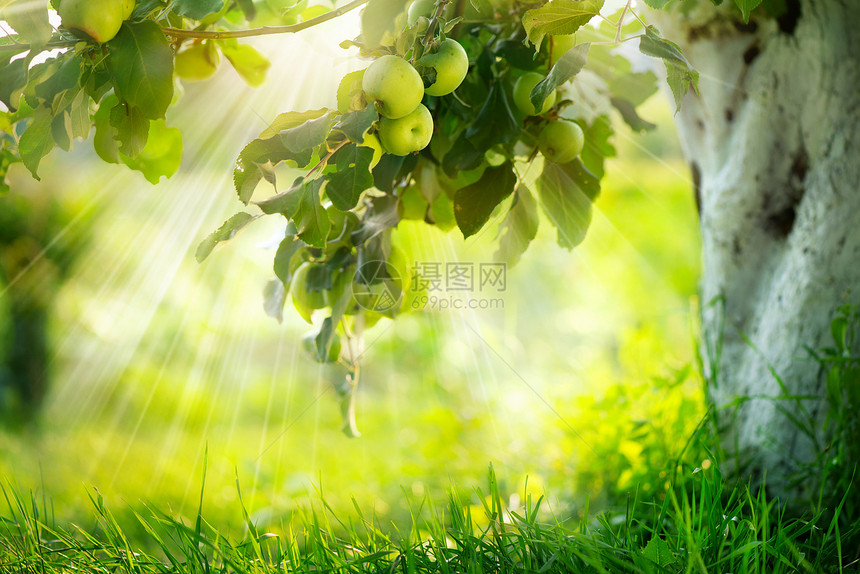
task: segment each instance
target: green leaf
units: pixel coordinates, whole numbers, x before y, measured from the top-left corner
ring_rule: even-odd
[[[374,48],[380,45],[387,35],[392,35],[397,32],[396,23],[396,16],[404,11],[408,0],[370,0],[361,13],[361,42],[369,48]]]
[[[369,168],[374,152],[371,148],[349,144],[338,150],[330,160],[330,164],[334,163],[337,170],[326,175],[328,182],[326,189],[326,194],[336,208],[342,211],[350,210],[356,206],[363,191],[373,186],[374,180]]]
[[[308,120],[298,126],[283,130],[278,134],[285,147],[291,152],[295,154],[310,150],[324,143],[330,129],[331,122],[330,118],[327,114],[315,119]]]
[[[312,185],[317,186],[317,191],[323,180],[319,179],[307,181],[300,177],[296,179],[292,186],[288,189],[265,199],[254,203],[267,215],[280,214],[289,219],[293,218],[299,208],[304,192],[303,186]]]
[[[218,229],[201,242],[196,250],[195,257],[198,263],[202,263],[211,253],[217,244],[231,239],[242,229],[248,224],[259,217],[244,212],[240,212],[232,216]]]
[[[529,40],[539,50],[543,39],[547,34],[556,35],[572,34],[598,14],[603,6],[604,0],[553,0],[536,9],[526,11],[523,17],[523,24]]]
[[[234,171],[234,184],[241,201],[248,204],[259,182],[265,177],[274,184],[272,166],[283,161],[291,160],[301,167],[305,166],[313,157],[313,149],[324,142],[329,130],[330,120],[326,108],[302,113],[291,112],[279,115],[271,125],[263,132],[259,138],[250,142],[239,155]]]
[[[263,132],[257,137],[260,139],[267,139],[276,136],[282,131],[297,127],[310,120],[319,118],[329,113],[328,108],[321,108],[302,112],[296,112],[292,111],[279,114]]]
[[[41,49],[50,39],[53,33],[53,28],[49,21],[47,3],[29,0],[15,0],[0,9],[0,20],[6,20],[18,35],[17,42],[31,44],[31,54],[38,53]]]
[[[0,102],[3,102],[10,110],[15,111],[18,107],[18,102],[21,92],[26,84],[28,76],[28,58],[20,58],[10,62],[11,54],[0,56]]]
[[[511,266],[515,265],[536,235],[538,229],[539,221],[536,202],[530,191],[525,186],[521,185],[517,188],[513,203],[499,229],[499,246],[494,258]]]
[[[352,109],[360,109],[362,104],[366,104],[363,97],[362,82],[365,71],[364,69],[347,73],[340,81],[337,90],[337,107],[338,111],[345,114]]]
[[[173,75],[174,53],[159,25],[150,19],[135,23],[125,22],[116,37],[107,44],[110,52],[109,65],[113,76],[115,89],[119,98],[132,106],[138,107],[145,118],[158,119],[163,117],[173,98]]]
[[[150,122],[146,144],[136,157],[129,157],[123,154],[120,155],[121,160],[130,168],[141,172],[148,181],[153,184],[158,184],[162,176],[169,178],[176,173],[180,165],[182,154],[182,136],[179,129],[168,127],[163,119]]]
[[[661,37],[657,29],[652,26],[647,26],[645,35],[640,38],[640,51],[644,54],[649,56],[663,59],[667,63],[684,68],[689,68],[690,64],[683,55],[679,47],[675,44]]]
[[[292,278],[292,273],[290,268],[290,264],[293,256],[305,243],[296,240],[294,236],[288,236],[282,240],[275,254],[273,268],[276,275],[285,287],[289,284]]]
[[[647,26],[645,35],[640,38],[640,50],[644,55],[660,58],[664,61],[667,71],[667,80],[672,91],[676,105],[676,112],[680,109],[682,100],[691,87],[696,92],[699,76],[686,59],[677,45],[659,36],[658,31],[652,26]]]
[[[383,154],[378,164],[372,170],[375,188],[388,193],[392,193],[396,184],[414,170],[418,161],[418,156],[413,154],[406,156],[396,156],[389,154]]]
[[[655,564],[660,568],[664,568],[674,564],[675,558],[668,544],[662,539],[656,536],[651,538],[648,543],[642,551],[642,556]]]
[[[143,116],[143,112],[135,106],[129,106],[123,103],[119,103],[110,110],[110,123],[116,130],[115,138],[120,142],[119,151],[129,157],[135,157],[142,151],[147,142],[149,131],[150,120]]]
[[[345,113],[340,120],[334,127],[344,133],[351,142],[358,143],[362,143],[367,132],[371,127],[379,118],[379,114],[376,108],[372,103],[362,109]]]
[[[81,56],[77,55],[72,52],[68,52],[59,56],[51,63],[46,62],[46,68],[39,67],[40,71],[44,70],[46,73],[42,75],[37,84],[33,86],[33,93],[41,104],[43,102],[57,114],[64,106],[63,95],[72,89],[76,93],[79,89],[79,80],[81,72]]]
[[[645,4],[650,8],[655,9],[662,9],[672,0],[644,0]],[[719,0],[720,2],[723,0]]]
[[[52,136],[56,145],[65,151],[70,151],[71,147],[71,124],[70,119],[65,111],[61,111],[59,114],[54,116],[52,120]]]
[[[304,192],[299,203],[298,208],[292,219],[297,229],[297,236],[310,246],[322,248],[325,244],[331,225],[327,212],[321,205],[319,189],[324,186],[324,180],[316,180],[309,185],[302,186]]]
[[[207,16],[214,14],[220,11],[224,4],[224,0],[175,0],[172,6],[172,11],[177,14],[185,16],[194,20],[201,20]]]
[[[654,129],[658,126],[641,118],[638,114],[633,104],[629,100],[613,97],[610,100],[611,104],[618,110],[624,120],[633,130],[638,132],[645,131],[649,131]]]
[[[266,74],[271,65],[271,62],[250,45],[238,43],[235,39],[219,40],[222,52],[237,72],[248,85],[252,87],[259,87],[265,80]]]
[[[745,24],[749,22],[749,18],[750,12],[761,4],[762,0],[734,0],[736,5],[740,10],[743,16]]]
[[[56,145],[52,135],[52,126],[53,116],[48,108],[40,107],[35,110],[35,116],[32,122],[22,134],[18,144],[19,153],[24,164],[36,180],[40,180],[37,173],[40,162]]]
[[[585,146],[580,155],[580,159],[587,170],[594,174],[598,179],[602,179],[604,172],[604,159],[616,156],[616,151],[609,140],[614,133],[611,120],[605,116],[598,116],[590,126],[580,125],[584,130]]]
[[[119,150],[119,145],[115,138],[117,131],[110,123],[111,111],[118,103],[116,95],[110,93],[102,99],[97,110],[93,116],[93,122],[95,126],[95,132],[93,140],[93,145],[96,152],[103,161],[110,163],[120,163]]]
[[[494,56],[503,58],[512,66],[524,70],[532,70],[541,65],[541,61],[535,58],[535,50],[519,40],[510,38],[499,40],[495,45]]]
[[[286,300],[287,291],[282,281],[277,278],[269,280],[266,284],[263,291],[264,303],[264,312],[269,316],[275,319],[280,323],[283,321],[283,311]]]
[[[276,163],[292,158],[302,163],[310,160],[312,153],[308,152],[296,156],[287,149],[279,137],[275,136],[264,140],[259,139],[251,141],[241,152],[234,168],[233,178],[235,188],[241,201],[246,204],[250,201],[259,182],[264,178],[274,184],[272,177],[272,168]]]
[[[566,164],[545,163],[543,171],[536,181],[538,196],[544,212],[557,230],[557,241],[560,246],[571,249],[583,241],[591,219],[591,204],[599,193],[599,180],[585,168],[578,159]]]
[[[477,182],[457,190],[454,197],[454,212],[457,224],[465,238],[475,234],[486,224],[495,208],[513,192],[517,179],[512,162],[508,161],[499,166],[487,168]]]
[[[672,66],[667,64],[667,81],[673,94],[674,99],[676,106],[676,112],[680,110],[682,101],[687,92],[691,89],[698,93],[697,87],[699,74],[693,70],[686,70]]]
[[[84,90],[79,90],[72,101],[68,111],[70,117],[72,137],[84,139],[88,137],[92,124],[90,118],[90,99]]]
[[[587,62],[587,54],[591,43],[584,43],[576,46],[565,53],[553,66],[548,75],[534,86],[530,93],[530,100],[536,110],[541,110],[546,98],[560,86],[580,72]]]
[[[512,114],[502,82],[495,82],[491,88],[486,101],[474,120],[465,131],[465,136],[477,152],[483,153],[494,145],[508,143],[517,137],[520,132],[520,126]]]
[[[838,316],[832,320],[830,327],[832,336],[837,349],[839,350],[840,354],[846,349],[848,326],[849,326],[847,319],[843,316]]]
[[[315,247],[322,247],[330,230],[331,223],[325,210],[320,203],[320,196],[327,181],[323,178],[308,181],[298,178],[291,189],[256,203],[265,214],[273,214],[278,213],[291,220],[295,224],[298,237],[308,244]]]
[[[0,196],[10,193],[10,187],[6,181],[6,177],[8,170],[12,163],[16,163],[20,161],[20,159],[16,157],[12,151],[4,146],[0,146]]]
[[[449,177],[455,177],[458,173],[478,168],[483,162],[485,150],[478,150],[469,140],[465,131],[458,138],[443,159],[442,163],[444,171]]]

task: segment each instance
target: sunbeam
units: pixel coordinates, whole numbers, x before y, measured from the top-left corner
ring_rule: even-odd
[[[60,292],[50,365],[55,377],[45,410],[45,432],[29,455],[11,448],[0,460],[26,471],[43,462],[47,490],[81,507],[84,487],[95,486],[109,496],[165,501],[179,513],[193,514],[200,497],[200,477],[207,452],[205,503],[227,517],[237,501],[236,474],[244,502],[260,519],[285,526],[319,486],[334,507],[351,507],[353,498],[378,510],[384,518],[400,520],[409,513],[400,489],[421,494],[448,487],[449,481],[478,484],[490,460],[520,484],[530,472],[534,484],[565,484],[583,444],[590,450],[587,424],[576,417],[575,396],[600,393],[610,377],[622,371],[618,339],[610,334],[650,315],[655,320],[685,307],[689,294],[664,276],[665,262],[629,228],[617,194],[634,195],[674,222],[681,188],[689,183],[676,158],[664,158],[623,130],[615,131],[620,144],[635,148],[651,166],[649,181],[641,181],[639,168],[613,162],[586,241],[571,254],[552,245],[555,233],[545,217],[531,249],[516,267],[505,267],[507,286],[499,293],[474,283],[471,289],[408,293],[416,309],[393,321],[384,319],[364,333],[358,356],[362,369],[355,402],[361,439],[343,436],[335,378],[344,376],[344,367],[317,366],[302,353],[298,338],[310,327],[297,317],[288,298],[281,326],[263,314],[262,287],[272,275],[272,250],[259,248],[283,231],[281,222],[263,224],[222,246],[201,266],[193,260],[199,241],[243,206],[233,193],[232,171],[237,154],[281,112],[334,107],[337,82],[346,73],[366,65],[353,49],[343,50],[330,40],[355,38],[359,26],[355,15],[325,24],[311,33],[258,39],[252,43],[272,60],[267,83],[256,91],[244,85],[227,65],[207,82],[182,84],[166,124],[182,129],[185,153],[179,173],[153,187],[123,168],[93,163],[89,143],[78,142],[72,156],[48,156],[43,186],[65,187],[83,199],[76,214],[52,240],[86,226],[91,241]],[[402,221],[391,237],[416,265],[469,265],[475,271],[493,262],[499,226],[511,202],[507,201],[480,232],[464,241],[458,229],[443,232],[416,222]],[[652,306],[634,313],[633,290],[618,286],[620,266],[636,268],[636,278],[654,292]],[[31,261],[0,293],[36,277],[38,261]],[[278,172],[278,186],[261,185],[260,196],[283,190],[291,174]],[[665,199],[651,184],[667,177],[673,182]],[[521,163],[519,177],[533,182],[539,169]],[[662,324],[674,345],[687,334]],[[685,238],[694,234],[694,224],[683,228]]]

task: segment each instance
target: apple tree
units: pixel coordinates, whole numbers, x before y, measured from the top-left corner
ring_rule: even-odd
[[[352,401],[358,380],[362,330],[384,317],[392,319],[409,308],[411,269],[392,231],[402,219],[414,219],[470,237],[499,217],[498,259],[515,264],[534,238],[542,211],[562,247],[572,249],[584,240],[612,146],[615,117],[637,131],[653,128],[636,110],[663,83],[669,89],[696,186],[705,244],[702,354],[705,373],[725,438],[724,445],[736,469],[759,477],[770,467],[769,484],[779,492],[795,494],[809,486],[790,480],[820,456],[828,439],[828,391],[839,400],[854,400],[851,388],[825,389],[827,375],[816,362],[796,359],[830,343],[830,320],[860,273],[853,262],[860,248],[857,201],[849,186],[858,181],[858,37],[851,26],[860,22],[860,6],[844,0],[645,0],[652,14],[628,1],[615,13],[605,13],[604,0],[472,0],[355,0],[336,9],[288,0],[89,0],[53,0],[63,24],[56,31],[49,23],[47,4],[0,0],[4,18],[14,33],[0,39],[0,99],[8,110],[1,115],[0,178],[11,163],[22,162],[37,178],[40,160],[56,146],[67,150],[73,140],[90,138],[100,158],[140,171],[153,183],[177,170],[182,136],[163,121],[177,81],[205,80],[225,59],[253,86],[266,71],[266,58],[239,39],[253,35],[297,32],[361,6],[361,35],[340,43],[367,61],[367,66],[340,79],[336,109],[286,110],[240,152],[232,175],[241,209],[201,243],[196,256],[202,263],[215,247],[261,218],[282,218],[285,235],[273,258],[274,277],[265,287],[267,313],[279,319],[288,300],[313,327],[303,341],[311,357],[320,362],[340,361],[348,372],[339,389],[346,433],[357,434]],[[623,44],[655,59],[654,71],[637,71],[618,49]],[[847,328],[836,332],[839,348],[849,355],[858,343]],[[302,173],[285,177],[284,164]]]

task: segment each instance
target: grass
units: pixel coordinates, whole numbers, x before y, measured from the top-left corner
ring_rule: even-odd
[[[53,523],[48,501],[3,488],[8,510],[0,522],[0,572],[11,573],[125,572],[129,573],[328,572],[352,573],[413,572],[444,573],[712,572],[757,573],[857,571],[857,540],[860,522],[840,529],[841,506],[791,518],[779,502],[747,486],[726,484],[716,464],[707,469],[685,469],[661,498],[643,499],[633,490],[623,507],[591,517],[588,513],[571,529],[558,520],[542,520],[544,499],[526,494],[520,508],[508,508],[500,495],[496,475],[490,465],[487,492],[476,489],[481,509],[450,493],[446,510],[437,510],[425,501],[410,501],[413,520],[408,532],[387,528],[356,506],[352,517],[336,516],[320,492],[318,503],[304,510],[304,527],[277,533],[259,530],[238,496],[246,522],[243,534],[223,532],[203,518],[203,491],[197,517],[188,521],[148,505],[134,514],[159,552],[142,552],[120,526],[98,492],[91,493],[95,519],[89,527],[62,528]]]

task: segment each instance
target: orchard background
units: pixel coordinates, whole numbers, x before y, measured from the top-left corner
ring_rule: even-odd
[[[198,42],[178,32],[154,43],[172,50],[204,49],[213,69],[198,66],[146,93],[133,74],[123,80],[125,46],[83,44],[61,31],[85,74],[62,85],[61,65],[18,95],[9,82],[16,58],[4,61],[3,163],[8,187],[0,206],[18,231],[3,249],[5,268],[0,326],[8,357],[15,345],[14,296],[47,310],[46,386],[35,414],[5,386],[0,465],[14,488],[47,494],[62,521],[84,522],[91,505],[86,489],[95,487],[110,500],[132,503],[114,510],[129,530],[138,529],[130,508],[141,499],[191,517],[196,511],[205,466],[208,519],[238,529],[243,521],[236,483],[256,524],[280,532],[322,493],[336,512],[350,512],[353,499],[385,521],[410,523],[410,498],[444,501],[446,488],[457,488],[479,508],[472,487],[482,482],[492,461],[507,505],[516,510],[527,492],[546,494],[553,513],[572,524],[591,510],[618,508],[632,490],[663,498],[676,470],[706,472],[717,462],[699,440],[707,406],[697,350],[701,245],[692,182],[670,122],[697,75],[678,49],[631,15],[630,3],[567,2],[585,12],[568,57],[552,56],[550,36],[529,39],[516,17],[541,5],[460,6],[462,21],[441,11],[408,27],[405,5],[374,1],[361,17],[356,10],[293,34]],[[335,208],[357,212],[366,235],[348,245],[348,259],[325,246],[337,219],[329,208],[325,231],[282,199],[308,186],[296,179],[316,170],[330,193],[339,172],[352,182],[371,159],[358,143],[379,124],[374,105],[344,88],[343,78],[369,64],[387,41],[403,57],[421,50],[428,26],[465,44],[471,71],[459,95],[428,101],[435,115],[434,144],[405,160],[385,154],[372,189],[353,186]],[[373,305],[361,301],[353,318],[324,307],[312,316],[314,341],[302,343],[310,325],[291,308],[289,278],[306,259],[329,271],[329,281],[366,260],[391,260],[393,245],[402,255],[397,275],[421,283],[414,270],[503,263],[507,282],[503,290],[420,290],[401,280],[402,310],[394,319],[374,315]],[[175,29],[236,29],[305,22],[331,13],[329,6],[281,6],[276,2],[217,3],[210,21],[187,2],[143,2],[131,17],[142,32],[161,33],[148,22]],[[531,67],[544,76],[556,63],[557,106],[543,116],[529,118],[513,105],[514,81]],[[535,150],[540,128],[555,121],[577,121],[586,133],[582,157],[557,166]],[[307,147],[248,155],[248,143],[278,133],[306,140]],[[501,195],[469,203],[456,194],[500,166],[514,176],[484,181]],[[344,342],[340,363],[317,364],[332,344],[323,319],[331,314]],[[331,109],[323,129],[307,126],[322,117],[281,114]],[[419,215],[404,215],[404,198],[419,188]],[[255,220],[233,238],[241,205]],[[115,60],[107,76],[99,76],[99,53]],[[294,223],[286,238],[303,244],[285,250],[284,215]],[[509,210],[533,197],[527,215]],[[418,160],[417,171],[396,173],[404,163]],[[340,148],[353,150],[353,161],[336,159]],[[87,102],[87,72],[96,84]],[[743,19],[756,6],[740,2]]]

